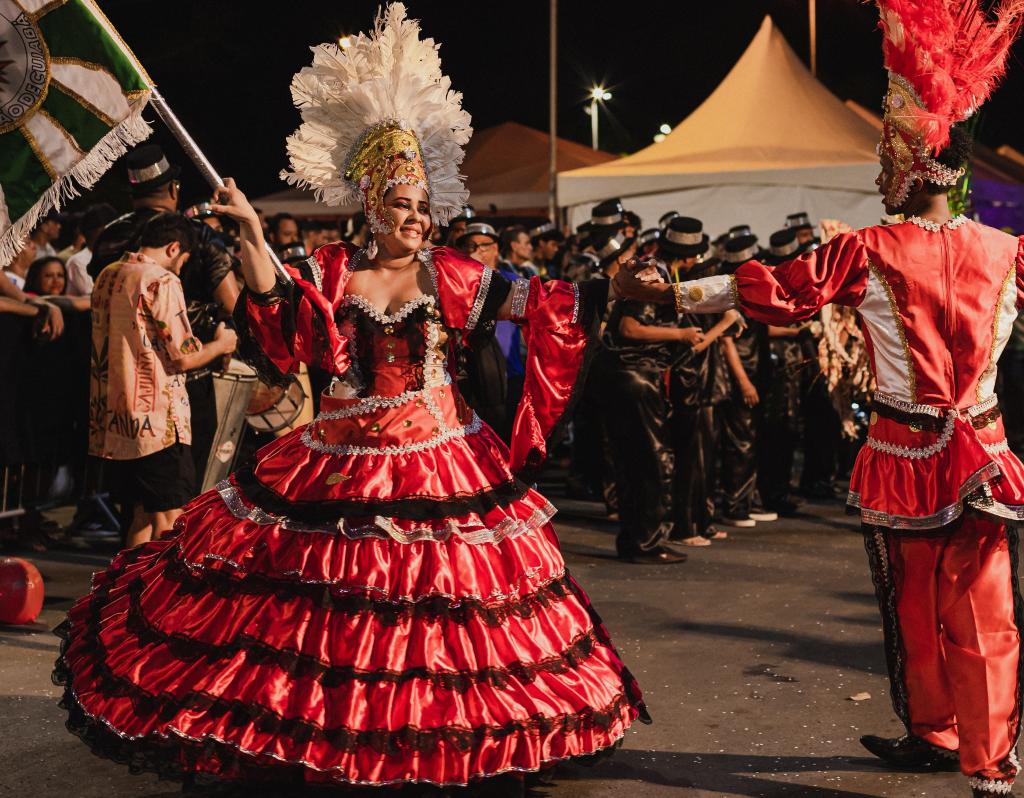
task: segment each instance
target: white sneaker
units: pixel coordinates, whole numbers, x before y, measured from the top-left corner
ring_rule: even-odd
[[[771,511],[764,509],[758,509],[750,512],[749,517],[758,522],[769,522],[778,520],[779,516],[777,512]]]
[[[756,526],[756,522],[753,517],[748,516],[743,518],[737,518],[723,517],[721,520],[723,524],[739,528],[752,528]]]

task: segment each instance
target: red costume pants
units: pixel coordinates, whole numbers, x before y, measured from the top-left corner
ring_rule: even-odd
[[[1020,602],[1016,571],[1016,531],[992,519],[968,513],[950,534],[911,536],[876,527],[865,527],[866,542],[883,618],[894,708],[909,732],[948,752],[959,751],[961,771],[972,779],[972,785],[994,793],[1005,792],[1019,770],[1015,748],[1020,731],[1021,707],[1019,666],[1021,657]]]

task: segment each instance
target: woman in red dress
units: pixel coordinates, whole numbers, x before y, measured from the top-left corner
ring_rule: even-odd
[[[470,122],[440,71],[435,47],[396,3],[380,15],[374,35],[357,37],[347,52],[325,44],[292,86],[306,121],[288,144],[295,173],[337,202],[358,192],[375,235],[366,251],[341,243],[321,247],[291,280],[276,279],[255,212],[231,180],[213,208],[241,223],[246,291],[238,319],[276,368],[287,372],[306,362],[334,374],[315,421],[260,450],[254,469],[236,474],[189,504],[169,537],[119,553],[58,630],[65,641],[55,673],[72,728],[103,756],[188,781],[278,781],[375,786],[414,782],[453,786],[504,773],[519,774],[613,747],[635,719],[647,717],[639,692],[583,591],[566,570],[550,520],[555,508],[516,474],[541,464],[549,436],[564,416],[607,285],[508,280],[451,249],[428,247],[432,226],[458,212],[466,196],[457,173]],[[510,451],[461,399],[452,378],[452,354],[465,335],[498,319],[521,322],[530,352],[524,393]],[[521,779],[504,782],[521,791]]]

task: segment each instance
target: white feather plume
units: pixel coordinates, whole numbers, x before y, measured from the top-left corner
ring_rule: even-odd
[[[317,198],[330,206],[362,200],[358,185],[343,178],[349,159],[368,130],[385,122],[399,122],[403,128],[412,130],[418,139],[429,182],[432,214],[442,224],[460,212],[469,197],[459,170],[472,131],[470,115],[461,108],[462,94],[452,90],[450,80],[442,72],[437,44],[431,39],[421,39],[419,21],[407,19],[404,3],[395,2],[378,11],[373,32],[352,37],[347,50],[328,42],[312,48],[313,62],[294,76],[291,86],[293,101],[302,114],[302,125],[286,140],[291,169],[280,174],[289,184],[315,189]]]

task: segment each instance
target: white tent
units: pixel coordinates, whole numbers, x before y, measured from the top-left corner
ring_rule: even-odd
[[[618,196],[649,225],[668,209],[700,218],[712,236],[737,223],[749,223],[763,240],[783,225],[786,214],[806,210],[813,219],[838,218],[856,227],[877,223],[883,209],[874,182],[879,170],[875,149],[879,133],[818,82],[795,54],[768,16],[744,54],[712,94],[661,142],[615,161],[558,174],[559,203],[569,208],[569,221],[574,225],[585,220],[595,202]]]

